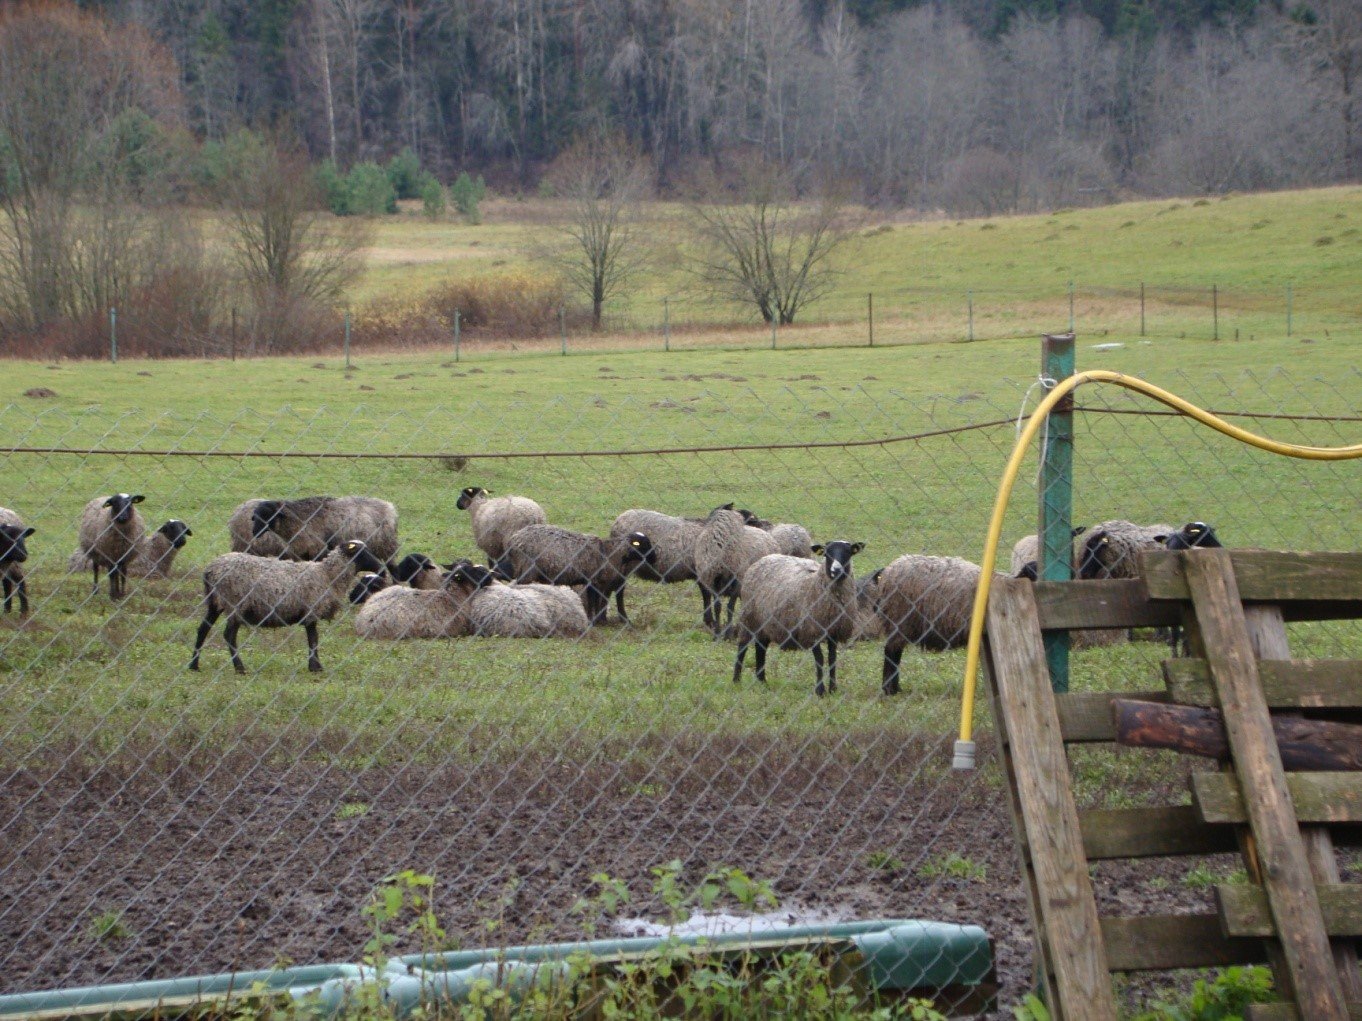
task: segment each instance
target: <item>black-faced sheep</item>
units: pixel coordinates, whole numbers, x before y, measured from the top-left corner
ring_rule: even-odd
[[[267,628],[302,625],[306,632],[309,650],[308,669],[314,673],[322,670],[318,649],[317,622],[333,618],[346,601],[351,581],[358,571],[382,572],[384,563],[370,552],[362,540],[350,540],[340,544],[319,561],[295,562],[232,552],[215,558],[204,570],[205,615],[197,634],[189,669],[198,671],[201,648],[220,615],[227,614],[224,635],[236,672],[245,672],[237,647],[237,635],[241,624]]]
[[[370,497],[350,496],[340,497],[318,496],[287,500],[260,500],[253,509],[251,526],[253,541],[271,532],[284,543],[282,556],[299,560],[318,560],[340,541],[362,540],[372,555],[386,561],[396,554],[398,543],[398,514],[395,506],[387,501]]]
[[[363,605],[375,594],[393,586],[394,582],[386,574],[378,573],[361,573],[356,579],[348,595],[349,602],[355,605]]]
[[[1167,549],[1176,551],[1200,548],[1224,548],[1212,527],[1200,521],[1186,523],[1182,528],[1170,533],[1167,537],[1164,544]],[[1169,637],[1170,650],[1173,656],[1184,655],[1188,653],[1180,624],[1170,628]]]
[[[731,503],[714,509],[708,517],[695,546],[695,562],[704,605],[703,619],[706,627],[715,635],[720,635],[725,626],[718,600],[727,598],[727,623],[731,625],[735,604],[740,596],[741,581],[748,568],[765,556],[780,553],[775,541],[767,532],[746,524],[741,512],[734,510]]]
[[[413,553],[404,556],[399,562],[387,564],[388,573],[395,582],[406,584],[412,589],[425,590],[434,590],[441,587],[444,571],[426,554]]]
[[[377,593],[364,604],[355,619],[356,632],[363,638],[388,640],[450,638],[470,634],[469,603],[476,587],[471,580],[455,571],[443,576],[439,587],[432,589],[415,589],[404,586],[393,586]]]
[[[108,572],[111,599],[121,599],[126,593],[127,570],[144,532],[143,521],[135,506],[145,500],[142,494],[118,493],[106,498],[93,498],[83,509],[79,527],[78,540],[80,551],[89,559],[93,573],[94,589],[98,590],[100,568]]]
[[[536,524],[521,529],[509,538],[504,560],[511,576],[520,582],[535,582],[552,585],[584,586],[583,598],[590,623],[596,625],[604,622],[610,595],[621,590],[640,564],[651,564],[654,559],[652,542],[646,534],[635,532],[616,538],[595,536],[545,524]]]
[[[1167,524],[1140,525],[1124,520],[1104,521],[1088,529],[1079,537],[1077,576],[1081,579],[1127,579],[1140,577],[1141,553],[1161,548],[1174,529]]]
[[[705,518],[680,517],[645,509],[631,509],[623,512],[615,519],[610,532],[611,538],[618,538],[633,532],[640,532],[647,535],[653,543],[655,558],[653,565],[641,565],[635,574],[638,579],[670,584],[697,579],[694,554],[696,542],[706,522]],[[624,589],[616,592],[617,610],[624,617],[623,600]]]
[[[138,542],[133,555],[127,565],[127,576],[132,577],[163,579],[169,577],[176,557],[193,533],[186,523],[177,519],[171,519],[152,532],[145,532]],[[69,558],[69,570],[74,573],[90,569],[92,565],[90,558],[79,550]]]
[[[26,526],[21,517],[15,511],[0,507],[0,584],[3,588],[3,609],[5,613],[11,612],[13,596],[17,593],[19,600],[19,613],[24,616],[29,610],[26,576],[23,566],[27,559],[26,539],[34,533],[34,529]]]
[[[279,558],[285,557],[288,552],[288,545],[282,537],[267,528],[258,535],[255,531],[255,512],[257,507],[266,501],[262,499],[250,499],[238,505],[231,514],[228,524],[231,551],[249,553],[254,555]]]
[[[796,523],[776,523],[760,518],[749,510],[739,509],[739,513],[743,516],[746,524],[760,529],[770,534],[775,541],[779,552],[790,556],[810,558],[814,555],[811,535],[803,526]]]
[[[499,563],[505,558],[509,539],[521,529],[533,525],[543,525],[548,521],[542,507],[532,499],[519,496],[493,496],[486,490],[479,487],[469,487],[462,490],[457,502],[457,508],[469,511],[475,544],[486,553],[492,566],[505,566]]]
[[[1011,569],[1013,577],[1038,580],[1039,537],[1036,533],[1022,537],[1013,547],[1011,558]],[[1071,537],[1075,539],[1086,530],[1086,526],[1076,526],[1071,528]],[[1071,554],[1073,564],[1077,565],[1079,559],[1076,547]]]
[[[467,613],[472,633],[481,636],[522,637],[575,637],[584,634],[589,625],[582,600],[571,588],[556,585],[500,583],[492,571],[479,565],[467,564],[455,568],[453,573],[461,579],[473,584],[477,589],[468,603]]]

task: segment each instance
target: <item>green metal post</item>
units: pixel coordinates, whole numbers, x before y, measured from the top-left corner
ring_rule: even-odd
[[[454,312],[454,359],[457,364],[460,360],[461,334],[461,311],[456,308]]]
[[[566,356],[567,352],[567,339],[565,323],[565,311],[564,307],[560,306],[559,311],[560,338],[561,344],[561,352],[562,356]]]
[[[1068,283],[1068,297],[1069,313],[1068,330],[1069,334],[1073,334],[1075,327],[1074,302],[1074,284],[1071,279]]]
[[[777,345],[777,332],[778,316],[774,312],[771,319],[771,341],[770,345],[772,350],[775,350]]]
[[[971,289],[967,293],[968,319],[968,340],[972,342],[974,339],[973,301]]]
[[[1140,336],[1146,336],[1146,315],[1145,292],[1145,283],[1141,280],[1140,287]]]
[[[117,337],[116,330],[117,316],[115,307],[110,307],[109,313],[110,321],[111,357],[111,363],[116,364],[118,359],[117,356]]]
[[[868,292],[867,296],[868,312],[868,347],[874,347],[874,329],[873,306],[873,292]]]
[[[664,297],[664,317],[663,322],[664,344],[664,351],[669,352],[670,348],[669,304],[669,298]]]
[[[1072,581],[1072,527],[1073,440],[1072,399],[1068,397],[1059,403],[1049,417],[1045,432],[1045,446],[1041,461],[1038,535],[1040,540],[1038,579],[1045,581]],[[1070,334],[1043,336],[1041,375],[1059,382],[1072,375],[1075,369],[1075,336]],[[1069,632],[1046,632],[1044,642],[1052,687],[1057,692],[1069,691]]]
[[[348,309],[344,316],[344,351],[345,367],[347,370],[351,369],[351,359],[350,355],[351,337],[351,315]]]
[[[1213,339],[1218,341],[1219,337],[1218,328],[1218,285],[1213,284],[1212,289],[1213,311]]]
[[[1286,284],[1286,332],[1288,338],[1292,335],[1292,284]]]

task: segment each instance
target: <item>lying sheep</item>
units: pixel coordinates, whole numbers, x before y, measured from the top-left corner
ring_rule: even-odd
[[[749,526],[758,528],[770,534],[775,541],[779,552],[785,555],[807,558],[812,558],[814,554],[811,534],[802,526],[795,523],[774,523],[760,518],[751,511],[739,509],[739,512]]]
[[[714,509],[707,519],[695,546],[695,562],[704,605],[703,618],[705,626],[717,637],[724,628],[719,601],[727,597],[728,625],[732,623],[734,606],[740,595],[741,580],[748,568],[765,556],[780,553],[775,541],[766,531],[747,525],[740,511],[735,511],[731,503]]]
[[[78,542],[81,553],[88,558],[93,572],[94,590],[98,590],[100,568],[108,572],[111,599],[117,600],[126,595],[127,569],[135,554],[144,531],[143,521],[135,506],[145,500],[142,494],[117,493],[105,499],[95,498],[88,502],[83,510],[79,525]]]
[[[388,575],[396,582],[407,584],[411,589],[426,590],[433,590],[441,588],[444,572],[428,555],[417,553],[405,555],[399,562],[387,564]]]
[[[26,526],[18,512],[5,508],[0,508],[0,583],[3,587],[3,613],[11,612],[13,595],[17,593],[19,600],[19,614],[26,615],[29,611],[25,570],[21,567],[27,561],[26,539],[34,533],[34,529]]]
[[[782,649],[809,649],[812,653],[816,672],[815,695],[824,695],[822,643],[827,643],[828,693],[836,690],[837,645],[849,641],[854,634],[856,615],[856,589],[850,559],[864,548],[864,543],[839,541],[813,547],[822,562],[775,553],[761,558],[746,571],[741,583],[742,606],[733,681],[739,683],[747,646],[755,644],[755,675],[764,684],[767,646],[773,644]]]
[[[444,576],[439,587],[432,589],[415,589],[402,586],[393,586],[377,593],[363,605],[355,620],[356,631],[362,638],[386,640],[450,638],[470,634],[469,604],[475,590],[475,584],[457,570]]]
[[[585,585],[583,596],[586,612],[593,626],[604,622],[610,595],[619,592],[641,564],[653,565],[655,557],[650,537],[637,531],[620,537],[599,537],[545,524],[536,524],[521,529],[509,538],[504,559],[511,576],[520,582],[537,582],[552,585]],[[628,623],[621,599],[617,599],[622,621]]]
[[[345,603],[353,576],[360,571],[381,572],[385,564],[360,540],[346,541],[331,550],[319,561],[295,562],[233,552],[215,558],[204,570],[205,616],[198,630],[189,669],[198,671],[201,648],[218,617],[227,614],[224,635],[236,673],[245,673],[237,647],[237,635],[241,624],[267,628],[302,625],[306,632],[309,647],[308,670],[320,673],[317,622],[331,619]]]
[[[254,555],[279,558],[287,555],[288,545],[283,538],[274,532],[267,529],[257,535],[254,530],[255,512],[257,507],[266,501],[257,498],[244,501],[233,510],[228,523],[231,551],[249,553]]]
[[[171,519],[152,532],[144,533],[138,541],[132,557],[127,566],[127,576],[132,577],[163,579],[169,577],[176,557],[193,533],[186,523],[178,519]],[[78,549],[69,559],[68,567],[72,574],[90,569],[92,565],[90,558]]]
[[[1077,574],[1080,579],[1127,579],[1140,577],[1142,552],[1161,548],[1174,529],[1166,524],[1138,525],[1126,520],[1114,520],[1102,522],[1086,530],[1079,538]]]
[[[464,488],[456,504],[459,509],[469,511],[475,544],[485,552],[494,567],[506,556],[508,542],[515,533],[528,526],[546,524],[547,518],[541,506],[532,499],[519,496],[506,496],[492,497],[490,492],[479,487]]]
[[[524,637],[575,637],[584,634],[589,625],[582,599],[569,587],[556,585],[499,583],[493,571],[479,565],[467,564],[455,568],[453,575],[475,587],[476,591],[468,603],[468,618],[473,634],[481,636]]]
[[[319,496],[287,500],[260,500],[252,511],[252,538],[256,539],[271,531],[284,542],[283,556],[300,560],[318,559],[339,541],[355,539],[365,542],[371,554],[385,561],[395,555],[398,544],[398,514],[395,506],[387,501],[371,497],[351,496],[340,497]]]
[[[961,558],[910,554],[899,557],[875,575],[875,604],[886,639],[881,689],[886,696],[900,693],[899,667],[904,647],[910,643],[935,652],[958,647],[966,643],[975,594],[982,572],[979,566]]]
[[[349,602],[354,605],[363,605],[374,595],[392,586],[394,582],[384,573],[362,573],[356,578],[355,582],[348,595]]]

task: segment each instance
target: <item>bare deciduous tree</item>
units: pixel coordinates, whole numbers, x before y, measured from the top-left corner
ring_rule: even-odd
[[[647,255],[638,225],[638,206],[649,190],[650,169],[646,161],[621,138],[582,139],[565,152],[548,174],[556,193],[568,202],[567,222],[558,230],[557,244],[543,247],[538,254],[563,275],[571,287],[591,302],[593,330],[600,330],[604,303],[640,271]]]
[[[692,205],[689,216],[699,252],[692,259],[691,270],[703,287],[716,297],[755,306],[764,321],[791,324],[799,312],[830,289],[835,279],[834,254],[853,235],[844,204],[831,190],[810,201],[797,201],[787,174],[773,165],[759,164],[745,174],[739,201]]]

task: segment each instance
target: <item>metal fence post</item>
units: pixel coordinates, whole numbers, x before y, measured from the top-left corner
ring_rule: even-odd
[[[1045,581],[1072,581],[1072,490],[1073,442],[1072,399],[1071,395],[1057,405],[1046,423],[1040,470],[1038,535],[1039,539],[1038,579]],[[1041,373],[1043,377],[1059,382],[1073,374],[1075,367],[1075,336],[1070,334],[1043,336]],[[1070,640],[1068,632],[1046,632],[1044,642],[1052,687],[1058,693],[1069,689],[1069,662]]]
[[[1218,325],[1218,286],[1213,283],[1212,288],[1213,312],[1213,340],[1219,340]]]
[[[346,310],[344,317],[344,351],[345,367],[347,370],[351,369],[350,344],[351,346],[351,315],[349,310]]]
[[[868,318],[868,347],[874,347],[874,327],[873,304],[873,292],[868,292],[867,296]]]
[[[967,295],[968,321],[968,340],[972,342],[974,339],[974,326],[972,290],[968,290]]]
[[[117,351],[117,317],[116,308],[111,306],[109,310],[110,326],[110,345],[111,363],[116,365],[118,360]]]
[[[453,327],[454,335],[454,359],[457,364],[460,360],[461,334],[461,312],[457,307],[454,311],[454,323]]]
[[[669,308],[669,298],[664,297],[663,336],[664,334],[664,351],[669,352],[670,348]]]
[[[559,315],[561,353],[565,357],[567,353],[567,339],[565,323],[565,308],[561,305],[558,311]]]
[[[1071,335],[1074,333],[1075,326],[1074,303],[1074,284],[1071,279],[1068,283],[1068,304],[1069,308],[1068,331]]]
[[[1287,337],[1292,337],[1292,286],[1289,282],[1286,286],[1286,333]]]
[[[1145,283],[1141,280],[1140,287],[1140,336],[1146,336],[1146,315],[1145,292]]]
[[[771,337],[770,346],[772,350],[775,350],[777,345],[777,334],[778,314],[774,313],[773,312],[771,320]]]
[[[230,355],[233,362],[236,360],[237,352],[238,310],[234,305],[231,311]]]

